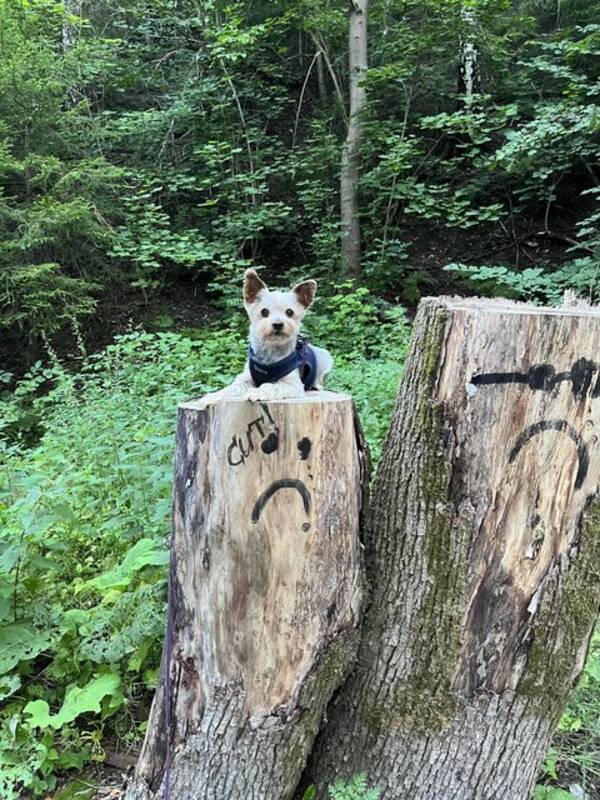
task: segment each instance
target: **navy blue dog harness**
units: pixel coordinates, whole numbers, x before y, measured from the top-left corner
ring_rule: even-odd
[[[265,383],[275,383],[296,369],[300,369],[300,376],[306,391],[314,388],[317,372],[316,354],[313,349],[305,339],[299,339],[295,350],[288,356],[274,363],[266,364],[258,361],[252,347],[248,347],[249,369],[253,380],[257,387]]]

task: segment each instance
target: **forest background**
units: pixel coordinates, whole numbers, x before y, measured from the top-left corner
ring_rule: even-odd
[[[93,797],[93,765],[138,749],[157,676],[165,616],[174,408],[179,400],[224,385],[243,363],[246,331],[239,295],[242,270],[253,265],[274,285],[310,276],[320,280],[319,298],[306,324],[312,339],[333,349],[337,364],[330,384],[354,394],[376,461],[389,419],[414,310],[422,295],[459,292],[559,303],[566,293],[596,303],[600,293],[600,3],[589,0],[371,0],[366,38],[368,63],[349,70],[348,25],[365,4],[326,0],[253,1],[187,0],[0,0],[0,797],[43,796],[70,777],[83,775]],[[600,638],[595,637],[584,676],[560,725],[536,789],[536,798],[600,798]],[[348,219],[361,225],[351,253],[343,247]]]

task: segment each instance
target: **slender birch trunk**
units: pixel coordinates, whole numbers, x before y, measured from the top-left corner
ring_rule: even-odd
[[[367,17],[369,0],[351,0],[351,8],[349,18],[349,94],[350,98],[349,115],[346,139],[342,148],[341,163],[340,197],[341,217],[341,251],[343,272],[357,278],[361,272],[361,250],[358,193],[361,145],[364,135],[364,124],[363,117],[367,107],[367,96],[364,82],[367,68]]]
[[[63,49],[65,52],[74,46],[76,42],[76,27],[73,25],[71,17],[81,17],[81,0],[65,0],[64,5],[65,15],[63,19],[62,30],[62,39]]]
[[[327,103],[328,97],[325,73],[323,53],[320,47],[316,52],[316,61],[319,96],[320,101],[324,105]]]
[[[458,82],[458,92],[461,103],[467,105],[473,98],[481,92],[481,78],[479,66],[479,51],[476,43],[475,14],[473,8],[463,8],[461,12],[463,27],[460,43],[460,60]]]

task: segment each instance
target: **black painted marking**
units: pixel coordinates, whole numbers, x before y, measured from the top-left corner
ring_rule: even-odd
[[[584,398],[589,391],[596,373],[597,377],[591,394],[592,398],[600,397],[600,367],[594,362],[583,357],[573,363],[570,370],[557,373],[551,364],[540,364],[531,366],[527,372],[498,372],[473,375],[470,382],[475,386],[497,384],[507,384],[511,383],[527,385],[533,390],[551,391],[558,384],[570,380],[573,395],[578,398]]]
[[[266,453],[274,452],[278,446],[278,438],[279,428],[275,424],[274,420],[266,405],[261,404],[268,421],[274,428],[273,432],[267,434],[268,425],[263,415],[251,420],[248,424],[245,431],[240,435],[233,435],[232,440],[227,450],[227,459],[229,464],[234,467],[239,465],[243,465],[257,446],[256,437],[261,444],[261,449]]]
[[[309,491],[302,481],[295,479],[281,479],[273,482],[257,499],[252,512],[251,519],[253,523],[257,523],[264,508],[271,497],[277,492],[283,489],[295,489],[300,495],[302,499],[305,512],[308,517],[311,505],[311,496]],[[311,526],[307,523],[303,523],[303,530],[309,530],[305,526]]]
[[[521,449],[535,436],[548,431],[556,431],[564,433],[571,438],[577,449],[578,460],[579,464],[575,482],[575,489],[581,488],[586,477],[589,467],[589,458],[587,446],[583,441],[577,431],[564,420],[545,420],[533,424],[527,427],[519,436],[511,451],[509,458],[509,463],[513,463]]]
[[[489,373],[473,375],[471,379],[471,383],[477,386],[479,385],[498,384],[521,383],[528,383],[528,378],[527,374],[512,372],[507,372],[505,373]]]
[[[590,388],[594,374],[597,368],[595,363],[584,358],[581,358],[572,365],[571,374],[573,393],[576,397],[584,397],[588,392]]]
[[[304,437],[299,441],[297,446],[300,453],[301,460],[306,460],[310,453],[312,445],[311,441],[308,437]]]
[[[269,420],[271,424],[275,427],[276,433],[279,430],[275,423],[275,421],[272,416],[269,409],[268,405],[264,403],[260,403],[260,405],[263,411]]]
[[[276,433],[270,433],[265,440],[261,443],[261,448],[264,453],[269,454],[274,452],[278,449],[279,443],[279,439]]]

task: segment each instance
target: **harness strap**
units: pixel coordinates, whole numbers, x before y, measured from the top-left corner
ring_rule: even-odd
[[[251,346],[248,352],[249,369],[253,380],[257,387],[265,383],[275,383],[296,369],[300,369],[300,374],[305,390],[313,388],[315,382],[317,370],[316,357],[314,350],[305,339],[299,339],[295,349],[291,354],[276,362],[268,364],[259,361]]]

